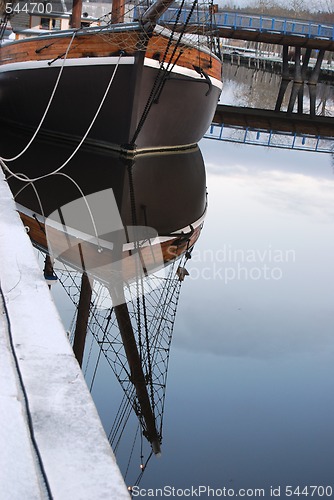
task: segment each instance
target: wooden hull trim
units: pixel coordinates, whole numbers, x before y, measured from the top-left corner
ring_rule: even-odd
[[[118,145],[123,149],[142,151],[172,149],[196,144],[204,135],[211,123],[221,91],[221,62],[211,53],[184,41],[179,47],[176,41],[159,32],[154,32],[149,38],[143,30],[128,32],[85,32],[71,41],[71,37],[50,36],[47,43],[39,38],[6,45],[0,49],[0,115],[2,120],[9,123],[13,121],[18,126],[37,128],[53,94],[52,102],[40,130],[42,134],[63,134],[67,137],[81,139],[90,130],[87,139],[93,144],[105,143],[116,150]],[[102,97],[111,82],[112,83],[100,108]],[[89,128],[98,109],[93,128]],[[67,56],[65,63],[63,59],[65,52]],[[57,90],[53,95],[57,80]]]
[[[194,45],[193,41],[186,40],[182,41],[177,50],[178,37],[174,36],[170,41],[170,31],[157,28],[149,38],[143,30],[138,29],[130,31],[126,30],[123,25],[122,31],[113,30],[87,31],[78,32],[67,55],[66,64],[69,60],[78,58],[94,60],[99,57],[111,57],[118,56],[120,51],[124,51],[126,56],[134,56],[139,52],[145,53],[145,57],[155,59],[159,62],[164,54],[166,62],[172,65],[177,64],[191,69],[195,66],[201,67],[209,76],[221,81],[221,61],[203,45]],[[46,61],[54,66],[57,62],[61,64],[64,55],[72,39],[73,32],[65,32],[56,33],[52,32],[47,36],[41,36],[33,38],[29,38],[5,44],[0,49],[0,66],[5,66],[14,62],[35,61]],[[168,48],[167,54],[164,53]]]
[[[171,240],[171,238],[176,238],[190,234],[199,227],[203,225],[207,211],[207,206],[201,217],[188,226],[176,230],[167,235],[158,235],[154,240],[154,244],[162,244]],[[104,248],[112,250],[113,246],[111,242],[105,240],[97,239],[93,236],[85,234],[75,229],[67,227],[67,234],[71,237],[85,241],[89,240],[90,243],[97,246],[101,245]],[[22,219],[32,221],[45,229],[45,217],[32,211],[26,207],[16,203],[17,209]],[[63,232],[63,226],[49,219],[48,220],[48,226],[59,232]],[[135,243],[131,242],[123,245],[123,251],[125,252],[132,251],[135,247]],[[146,241],[141,245],[143,248],[151,245],[152,241]],[[27,225],[27,232],[30,232],[29,225]]]
[[[203,222],[182,238],[178,237],[172,237],[140,247],[140,260],[145,264],[145,268],[140,270],[133,259],[131,250],[123,248],[122,257],[115,262],[113,250],[104,246],[102,253],[98,251],[98,246],[90,241],[71,236],[54,228],[48,231],[48,235],[51,240],[51,248],[49,247],[44,224],[27,214],[19,211],[20,217],[33,244],[41,250],[51,254],[55,251],[58,260],[82,272],[82,254],[84,257],[86,270],[95,279],[108,285],[112,282],[131,282],[142,275],[154,273],[181,257],[194,246],[200,235],[203,226]],[[68,250],[64,251],[64,242]],[[81,250],[77,250],[80,244]]]

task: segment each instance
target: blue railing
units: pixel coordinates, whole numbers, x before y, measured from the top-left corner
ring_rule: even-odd
[[[256,128],[227,125],[212,125],[204,136],[204,138],[241,144],[255,145],[275,148],[300,150],[312,152],[333,153],[334,149],[334,138],[305,134],[301,134],[293,132],[288,132],[258,129]]]
[[[305,21],[260,15],[262,16],[230,12],[215,13],[213,17],[214,26],[218,28],[229,28],[233,29],[273,33],[277,33],[285,35],[293,35],[314,38],[320,38],[330,40],[334,40],[334,25],[317,23],[313,21]],[[209,12],[202,11],[198,12],[194,11],[190,17],[189,23],[194,24],[210,24],[210,16]],[[179,9],[170,8],[160,17],[160,22],[165,23],[171,23],[175,21]],[[179,22],[185,23],[189,15],[189,9],[182,10]]]

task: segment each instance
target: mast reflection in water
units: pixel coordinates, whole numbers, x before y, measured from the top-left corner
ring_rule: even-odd
[[[15,172],[23,172],[31,179],[41,178],[29,184],[9,175],[10,186],[15,196],[20,215],[34,245],[45,254],[45,275],[52,280],[56,274],[76,308],[71,337],[75,354],[84,369],[88,383],[93,389],[100,360],[104,358],[114,373],[123,391],[123,398],[109,433],[110,442],[116,453],[129,416],[134,412],[140,422],[137,433],[140,461],[140,473],[134,484],[138,483],[152,454],[160,455],[167,371],[173,329],[181,285],[187,273],[185,265],[200,234],[206,211],[206,188],[204,162],[198,147],[174,152],[136,155],[131,157],[110,151],[83,149],[60,171],[50,175],[70,152],[71,147],[43,141],[32,147],[23,160],[15,161]],[[89,339],[95,341],[84,355],[84,348]],[[134,449],[135,443],[131,447],[131,456]],[[50,157],[50,161],[41,160]]]

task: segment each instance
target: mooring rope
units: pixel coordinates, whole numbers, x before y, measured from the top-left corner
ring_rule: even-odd
[[[97,241],[98,247],[98,251],[102,252],[102,248],[100,244],[100,241],[94,217],[88,202],[86,196],[79,185],[72,177],[67,174],[63,172],[57,172],[53,175],[59,175],[64,177],[70,180],[75,186],[78,190],[86,206],[90,219],[92,223],[94,233]],[[15,200],[23,190],[31,185],[34,191],[40,207],[42,218],[43,216],[45,224],[46,219],[41,200],[38,193],[36,186],[34,184],[35,180],[30,180],[28,176],[27,177],[24,173],[20,173],[16,175],[23,176],[26,180],[27,184],[21,187],[18,192],[14,196]],[[14,175],[10,174],[7,179],[10,179]]]
[[[25,149],[21,153],[15,157],[8,159],[0,157],[0,163],[5,170],[15,178],[23,182],[34,182],[48,177],[58,173],[69,163],[81,147],[83,143],[87,137],[97,118],[105,101],[110,89],[119,66],[121,58],[124,54],[123,50],[120,54],[117,62],[106,89],[101,101],[93,118],[90,124],[82,138],[77,146],[70,156],[64,161],[60,167],[51,172],[38,177],[33,178],[29,178],[21,177],[15,173],[6,165],[5,161],[12,161],[20,157],[28,148],[37,134],[38,130],[35,133],[33,137],[29,142]],[[39,127],[39,129],[42,124],[42,120]],[[73,41],[75,33],[72,38]],[[46,115],[46,112],[43,114]],[[64,66],[64,62],[62,66]]]
[[[6,158],[0,157],[1,161],[11,162],[16,160],[24,154],[28,149],[31,145],[35,139],[45,119],[50,107],[52,103],[60,81],[63,71],[68,54],[71,47],[74,39],[76,35],[76,30],[72,36],[67,48],[66,52],[65,52],[63,61],[59,71],[58,76],[46,108],[42,117],[32,137],[28,143],[20,153],[15,156],[10,158]]]

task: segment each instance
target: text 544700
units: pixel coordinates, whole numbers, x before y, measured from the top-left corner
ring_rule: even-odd
[[[11,3],[6,3],[6,8],[5,10],[6,14],[18,14],[22,12],[33,14],[50,14],[52,11],[52,4],[49,2],[30,2],[22,3],[20,2],[15,4]]]

